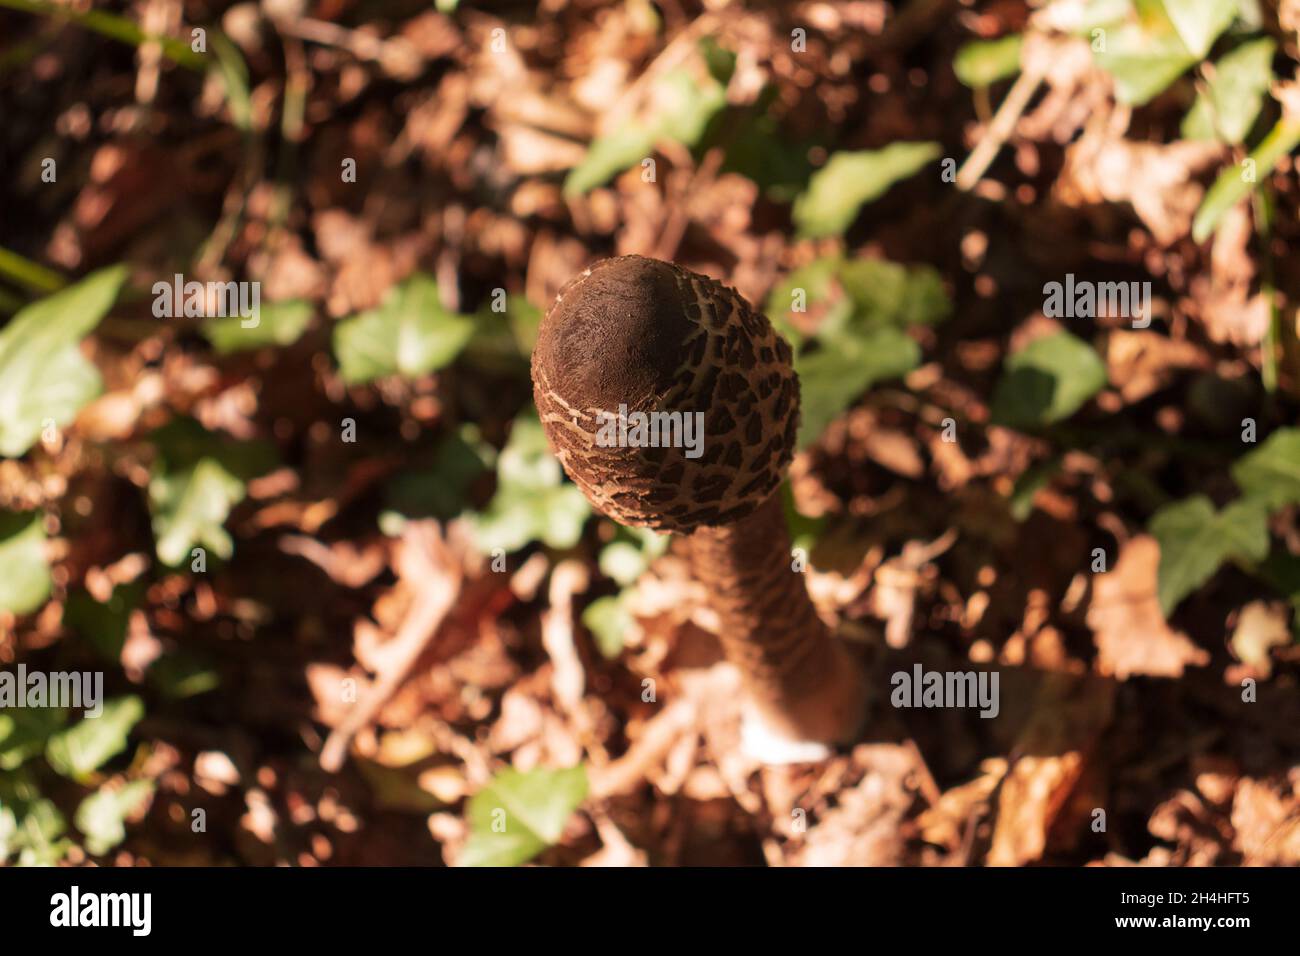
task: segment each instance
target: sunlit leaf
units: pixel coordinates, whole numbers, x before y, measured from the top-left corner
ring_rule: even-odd
[[[85,848],[91,855],[103,855],[122,842],[126,838],[125,820],[139,809],[155,790],[153,782],[146,780],[138,780],[116,789],[104,787],[82,800],[74,817],[74,824],[85,837]]]
[[[823,168],[813,174],[807,190],[795,200],[793,217],[801,236],[816,237],[843,233],[853,222],[862,206],[881,196],[894,184],[913,175],[942,154],[940,144],[927,142],[897,142],[878,150],[834,153]]]
[[[1195,242],[1202,242],[1212,235],[1223,215],[1231,208],[1244,199],[1262,182],[1266,180],[1280,160],[1300,146],[1300,123],[1283,116],[1241,165],[1231,165],[1223,171],[1207,192],[1193,220],[1192,234]]]
[[[459,866],[513,866],[526,862],[548,847],[558,842],[569,818],[587,795],[588,785],[586,770],[580,765],[572,768],[556,770],[536,769],[525,773],[509,768],[500,772],[481,790],[470,799],[467,812],[470,836],[458,860]]]
[[[1254,125],[1266,94],[1274,80],[1271,64],[1276,46],[1271,39],[1263,38],[1242,45],[1224,56],[1216,64],[1206,90],[1200,93],[1182,124],[1181,134],[1185,139],[1204,140],[1221,139],[1231,144],[1240,144]]]
[[[919,364],[920,348],[909,336],[895,329],[883,329],[861,336],[844,336],[815,351],[798,356],[795,364],[800,380],[802,410],[798,441],[801,448],[816,440],[830,423],[875,382],[903,376]]]
[[[607,182],[619,173],[640,163],[651,155],[656,144],[662,140],[671,140],[690,147],[698,143],[710,120],[726,103],[725,86],[712,76],[701,80],[685,66],[666,73],[652,84],[648,94],[648,114],[630,118],[607,135],[593,140],[584,159],[566,176],[563,191],[566,196],[582,195]]]
[[[1114,79],[1116,97],[1120,102],[1136,106],[1144,104],[1162,92],[1200,59],[1188,50],[1183,40],[1166,20],[1153,23],[1126,23],[1107,30],[1105,50],[1094,52],[1094,60]]]
[[[194,548],[201,547],[220,558],[228,559],[233,552],[233,542],[223,526],[232,508],[245,498],[247,480],[268,471],[275,463],[274,453],[264,442],[236,442],[206,430],[192,419],[177,419],[154,432],[152,438],[160,453],[148,489],[158,556],[166,565],[177,566],[189,559]]]
[[[138,696],[126,696],[103,703],[102,712],[98,717],[85,717],[68,729],[57,732],[49,738],[46,747],[46,760],[57,773],[76,779],[83,779],[113,757],[125,750],[131,730],[144,714],[144,705]]]
[[[1191,54],[1199,59],[1206,55],[1215,41],[1231,23],[1237,14],[1239,0],[1163,0],[1164,10],[1184,44]]]
[[[976,40],[968,42],[959,49],[953,61],[953,69],[958,79],[968,87],[977,88],[988,87],[1019,72],[1021,49],[1024,41],[1020,35],[1014,34],[992,40]]]
[[[37,513],[20,514],[0,513],[0,609],[17,614],[27,614],[39,609],[48,598],[51,588],[51,576],[45,551],[46,539],[41,515]]]
[[[1205,496],[1195,496],[1164,507],[1153,516],[1149,529],[1160,544],[1161,552],[1158,576],[1158,594],[1164,614],[1169,615],[1184,598],[1211,578],[1226,560],[1235,559],[1251,562],[1263,561],[1268,553],[1269,545],[1266,509],[1258,502],[1245,499],[1234,502],[1220,512],[1216,512],[1213,503]]]
[[[297,341],[310,322],[314,309],[310,302],[303,300],[291,300],[260,305],[256,326],[244,327],[250,319],[237,315],[214,318],[204,323],[204,332],[219,354],[227,354],[270,346],[285,347]]]
[[[96,272],[75,285],[20,310],[0,332],[0,455],[11,457],[23,456],[38,440],[47,420],[59,428],[72,422],[78,411],[101,391],[102,383],[97,369],[81,355],[79,343],[109,311],[128,275],[125,266],[116,266]]]
[[[992,419],[995,423],[1015,428],[1037,428],[1067,418],[1105,386],[1108,379],[1105,364],[1089,344],[1064,331],[1037,338],[1006,359],[1002,376],[995,387],[991,408]]]
[[[442,307],[436,282],[429,276],[416,274],[391,291],[380,307],[340,322],[334,330],[333,345],[343,379],[350,384],[361,384],[393,373],[412,378],[441,369],[450,364],[470,340],[475,328],[474,319],[451,313]]]
[[[1258,448],[1239,459],[1232,467],[1232,477],[1247,497],[1262,502],[1268,509],[1276,509],[1288,504],[1300,502],[1300,428],[1283,428],[1274,433]]]
[[[554,548],[568,548],[577,543],[591,508],[581,490],[565,480],[561,466],[548,447],[542,427],[535,414],[530,411],[515,418],[508,441],[497,462],[498,487],[495,495],[473,524],[479,547],[486,552],[499,548],[513,553],[536,539]]]
[[[623,594],[599,597],[584,609],[582,616],[582,623],[593,635],[597,648],[606,659],[616,658],[622,651],[626,634],[633,624],[632,617],[627,608]]]

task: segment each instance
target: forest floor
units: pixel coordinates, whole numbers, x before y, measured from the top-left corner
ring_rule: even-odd
[[[535,860],[546,865],[1267,865],[1300,863],[1300,651],[1291,632],[1300,537],[1293,500],[1273,502],[1265,561],[1223,548],[1237,526],[1212,521],[1235,497],[1236,462],[1296,419],[1297,181],[1289,157],[1260,172],[1275,214],[1266,230],[1249,198],[1229,208],[1209,240],[1190,236],[1209,183],[1244,147],[1185,138],[1179,127],[1202,83],[1194,72],[1139,106],[1124,105],[1080,38],[1047,31],[1024,2],[814,3],[441,3],[275,0],[236,4],[147,0],[111,8],[172,37],[211,24],[199,66],[0,3],[4,247],[41,266],[5,311],[94,269],[125,262],[131,275],[115,307],[83,345],[104,386],[58,439],[0,462],[0,510],[42,513],[52,590],[38,609],[0,619],[0,662],[56,669],[104,667],[109,695],[144,701],[125,752],[76,781],[28,761],[24,777],[70,819],[84,790],[149,781],[150,798],[124,809],[126,837],[97,855],[78,843],[63,859],[170,864],[455,865],[481,823],[468,803],[504,768],[585,768],[585,785]],[[915,360],[842,397],[809,365],[803,390],[829,410],[794,462],[789,485],[813,600],[869,668],[874,698],[870,737],[820,763],[763,768],[739,747],[736,675],[721,659],[705,600],[675,543],[649,541],[586,512],[527,428],[529,335],[562,284],[598,257],[635,252],[671,260],[724,281],[811,340],[844,315],[915,343]],[[442,336],[463,315],[482,319],[441,368],[366,375],[340,327],[355,316],[381,316],[393,288],[430,292]],[[224,348],[210,324],[155,317],[147,290],[173,277],[259,281],[263,303],[308,303],[284,338]],[[187,438],[156,430],[176,420],[202,425],[199,439],[270,450],[275,464],[242,475],[217,516],[170,512],[156,483]],[[1099,380],[1063,413],[1005,425],[1007,362],[1034,342],[1081,343]],[[961,189],[948,174],[991,136],[989,121],[1019,80],[964,85],[952,64],[966,43],[1024,33],[1023,69],[1041,77],[1004,143]],[[882,195],[815,204],[807,184],[832,156],[898,143],[939,144],[921,173],[888,177]],[[890,674],[926,670],[997,670],[1001,710],[892,707]],[[1044,285],[1079,280],[1151,282],[1153,323],[1045,315]],[[906,265],[868,281],[903,283],[899,302],[863,304],[839,258]],[[1253,30],[1276,41],[1275,65],[1295,59],[1299,15],[1286,3]],[[1152,517],[1203,494],[1211,515],[1184,540]],[[785,291],[792,275],[818,276],[807,313],[789,313]],[[660,116],[648,91],[666,77],[684,99]],[[1262,123],[1294,97],[1282,70]],[[167,555],[159,528],[199,528]],[[497,289],[508,295],[507,324],[491,325]],[[193,571],[190,545],[207,543],[207,567]],[[1071,364],[1045,404],[1075,386]],[[592,139],[614,158],[593,163]]]

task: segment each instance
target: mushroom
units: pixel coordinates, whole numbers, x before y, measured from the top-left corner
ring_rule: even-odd
[[[799,413],[799,386],[790,348],[765,317],[731,288],[670,263],[636,255],[600,261],[565,285],[542,322],[532,361],[534,398],[548,441],[567,473],[600,512],[622,523],[687,536],[692,571],[705,587],[719,619],[722,650],[742,674],[746,697],[744,726],[747,748],[771,759],[805,759],[856,737],[865,715],[864,687],[858,665],[818,618],[799,572],[793,569],[790,540],[777,490],[794,451]]]

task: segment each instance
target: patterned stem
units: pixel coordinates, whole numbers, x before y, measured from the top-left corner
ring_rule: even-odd
[[[863,689],[856,664],[818,618],[800,573],[792,569],[791,545],[779,496],[773,493],[753,514],[727,526],[700,528],[689,537],[693,573],[704,583],[720,621],[720,640],[727,658],[741,670],[753,702],[762,710],[765,719],[793,738],[845,743],[859,730],[864,710]]]

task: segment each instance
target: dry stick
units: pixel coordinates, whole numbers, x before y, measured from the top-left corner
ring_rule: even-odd
[[[390,645],[385,646],[385,665],[366,695],[330,733],[322,750],[320,764],[328,772],[337,772],[342,766],[352,740],[359,731],[369,725],[409,676],[416,662],[437,633],[446,616],[454,605],[460,591],[459,580],[449,580],[452,576],[446,575],[442,586],[428,586],[427,582],[411,582],[417,597]]]
[[[675,265],[634,255],[600,262],[564,287],[542,323],[532,365],[535,401],[548,439],[565,469],[599,511],[626,524],[689,535],[695,573],[705,583],[719,617],[723,648],[744,677],[751,710],[760,727],[792,740],[831,743],[854,739],[866,707],[858,669],[816,616],[801,576],[792,566],[790,542],[777,491],[794,450],[800,396],[790,348],[766,319],[733,290]],[[610,433],[635,424],[634,415],[652,416],[662,426],[665,415],[679,426],[654,436]]]
[[[977,184],[1011,133],[1044,78],[1044,72],[1036,69],[1023,71],[1015,82],[980,140],[958,172],[956,178],[958,188],[968,191]]]

